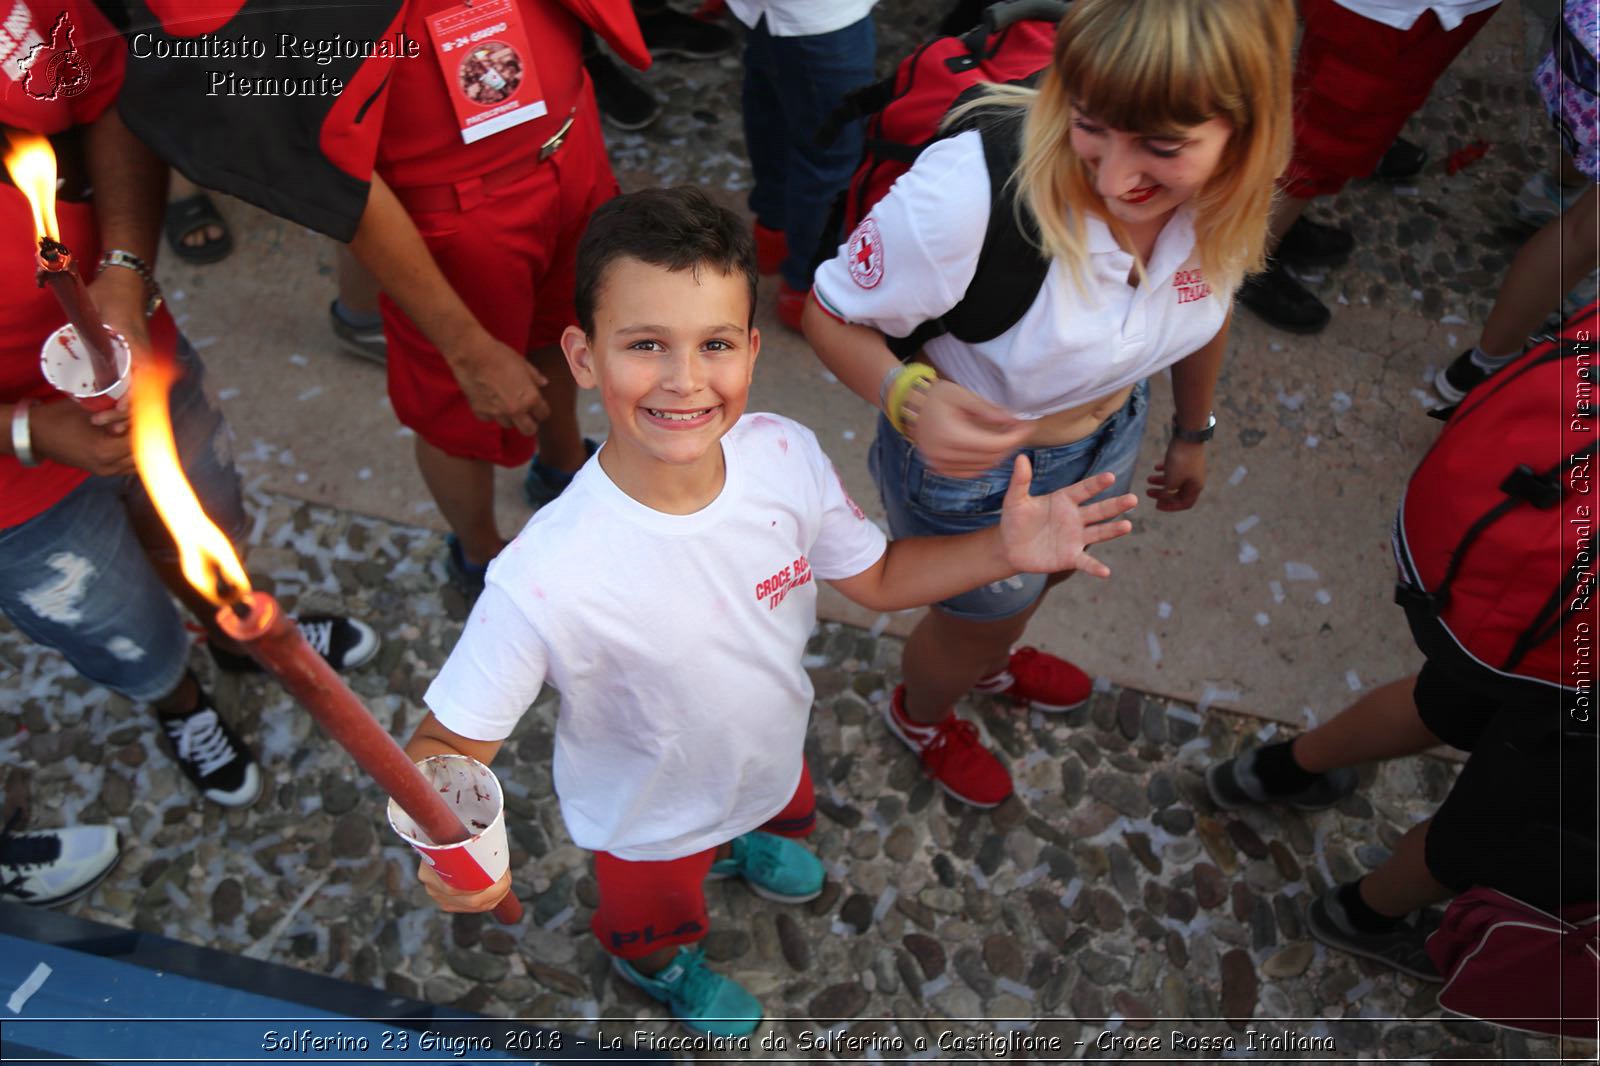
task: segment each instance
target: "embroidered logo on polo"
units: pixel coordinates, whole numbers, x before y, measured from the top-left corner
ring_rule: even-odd
[[[802,555],[773,575],[757,583],[754,591],[757,602],[766,601],[770,611],[775,609],[793,589],[806,585],[812,581],[812,572],[808,559]]]
[[[884,275],[884,260],[881,236],[874,219],[868,217],[861,222],[849,238],[847,250],[847,260],[849,273],[852,279],[859,287],[870,289],[879,284]]]
[[[1179,305],[1200,300],[1210,295],[1212,291],[1199,268],[1190,270],[1179,270],[1175,272],[1172,283],[1178,295],[1177,301]]]

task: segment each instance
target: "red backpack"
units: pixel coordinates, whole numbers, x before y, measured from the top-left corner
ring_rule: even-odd
[[[1394,549],[1400,573],[1396,599],[1404,608],[1423,653],[1459,662],[1489,683],[1554,687],[1567,692],[1573,722],[1593,725],[1595,527],[1600,500],[1594,481],[1597,434],[1595,408],[1597,303],[1565,322],[1559,336],[1548,338],[1473,390],[1453,413],[1407,484],[1394,527]]]
[[[939,139],[976,128],[982,134],[991,192],[989,223],[975,277],[963,299],[941,319],[921,325],[909,338],[890,338],[890,347],[906,359],[929,338],[947,332],[971,343],[994,338],[1014,326],[1033,302],[1050,266],[1039,252],[1039,237],[1030,220],[1019,226],[1009,179],[1018,162],[1018,115],[973,114],[948,129],[942,125],[948,112],[981,94],[986,83],[1028,84],[1050,64],[1058,24],[1069,5],[1057,0],[1011,0],[986,8],[981,24],[963,35],[935,37],[902,61],[892,76],[852,93],[817,138],[820,143],[830,143],[846,123],[866,117],[863,157],[846,190],[836,199],[817,252],[816,265],[834,256],[840,244],[926,148]]]

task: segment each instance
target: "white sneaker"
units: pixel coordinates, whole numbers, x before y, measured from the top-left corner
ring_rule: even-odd
[[[29,906],[54,907],[76,900],[90,891],[112,871],[120,857],[118,832],[111,826],[85,826],[20,833],[12,832],[22,813],[15,812],[0,835],[0,898],[12,898]]]

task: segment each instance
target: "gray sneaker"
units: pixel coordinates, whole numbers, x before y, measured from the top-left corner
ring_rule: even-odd
[[[1207,790],[1217,807],[1228,810],[1269,803],[1284,803],[1303,811],[1321,810],[1335,805],[1354,791],[1357,781],[1356,772],[1347,768],[1333,770],[1320,775],[1313,784],[1298,792],[1281,795],[1269,794],[1257,775],[1255,769],[1257,749],[1252,748],[1235,757],[1211,766],[1206,775]]]
[[[382,365],[386,364],[386,341],[382,326],[359,327],[347,322],[338,310],[338,300],[329,306],[330,326],[342,349],[348,353],[368,361]]]
[[[1377,961],[1422,981],[1438,983],[1444,982],[1425,948],[1427,935],[1413,916],[1386,933],[1363,933],[1355,929],[1338,897],[1342,886],[1335,885],[1309,905],[1307,912],[1307,927],[1315,939],[1331,948]]]

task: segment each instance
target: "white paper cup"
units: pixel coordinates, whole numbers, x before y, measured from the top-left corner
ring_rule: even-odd
[[[45,342],[41,350],[41,369],[47,381],[55,388],[71,397],[87,410],[100,411],[112,408],[127,391],[129,385],[130,349],[124,338],[109,327],[104,327],[111,340],[118,372],[117,380],[105,389],[96,389],[92,354],[73,325],[67,324],[54,331]]]
[[[430,840],[401,807],[391,798],[387,812],[393,829],[430,864],[445,883],[461,891],[476,892],[496,884],[510,866],[502,790],[494,774],[484,764],[464,755],[435,755],[416,763],[418,769],[455,811],[472,836],[459,844],[439,845]]]

